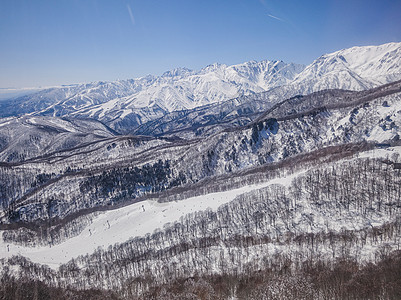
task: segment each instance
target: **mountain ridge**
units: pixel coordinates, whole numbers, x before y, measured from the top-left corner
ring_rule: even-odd
[[[18,98],[8,103],[1,103],[2,117],[29,113],[37,115],[92,117],[99,120],[118,130],[120,125],[131,127],[141,124],[148,120],[161,116],[170,111],[193,108],[205,104],[223,101],[244,94],[249,94],[262,91],[287,82],[295,76],[303,67],[302,65],[286,64],[280,61],[262,61],[260,62],[249,62],[232,66],[217,64],[210,65],[196,72],[183,68],[165,72],[162,76],[147,76],[136,79],[107,82],[99,82],[61,88],[50,89],[31,95]],[[263,79],[267,77],[270,81]]]
[[[276,103],[282,99],[326,89],[337,89],[362,90],[401,79],[401,43],[389,43],[385,45],[354,47],[323,55],[307,66],[279,61],[251,61],[231,66],[215,63],[196,71],[185,68],[177,68],[166,72],[159,76],[148,75],[140,78],[110,82],[98,82],[50,89],[8,101],[0,103],[1,117],[25,114],[95,118],[119,132],[127,133],[137,129],[144,124],[180,110],[188,110],[208,105],[217,106],[231,99],[248,99],[252,102],[254,95],[263,94],[259,97],[269,105]]]

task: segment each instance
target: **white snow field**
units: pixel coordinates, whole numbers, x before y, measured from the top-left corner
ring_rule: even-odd
[[[45,264],[55,269],[61,264],[65,263],[78,256],[93,252],[99,247],[107,248],[108,246],[124,242],[131,238],[142,236],[148,233],[152,233],[156,228],[162,228],[165,224],[178,221],[180,217],[192,212],[205,210],[209,208],[216,212],[218,207],[233,200],[237,196],[253,190],[262,188],[272,184],[279,184],[286,185],[290,183],[293,177],[300,174],[293,174],[284,178],[276,178],[260,184],[246,186],[228,191],[208,194],[173,202],[160,203],[155,200],[149,200],[136,203],[119,209],[103,212],[94,217],[92,224],[78,235],[52,247],[43,246],[35,248],[6,243],[0,239],[0,257],[5,258],[15,255],[21,255],[36,263]]]

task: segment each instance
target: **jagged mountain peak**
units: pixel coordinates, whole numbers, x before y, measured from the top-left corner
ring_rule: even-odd
[[[199,71],[199,74],[204,74],[217,71],[221,69],[224,69],[228,66],[224,64],[221,64],[216,62],[211,64],[210,64],[203,68]]]
[[[179,67],[168,71],[164,72],[161,77],[183,77],[191,75],[195,73],[194,71],[188,68],[184,67]]]

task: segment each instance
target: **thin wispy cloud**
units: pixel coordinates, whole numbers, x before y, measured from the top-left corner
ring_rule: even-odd
[[[128,11],[131,21],[132,24],[135,25],[135,19],[133,15],[132,10],[129,4],[127,4],[127,7]]]
[[[269,17],[280,21],[283,22],[284,22],[286,21],[276,16],[269,14],[268,15]]]

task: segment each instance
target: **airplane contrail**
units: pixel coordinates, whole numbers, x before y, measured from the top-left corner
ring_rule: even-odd
[[[272,18],[273,18],[282,22],[286,22],[284,20],[280,18],[270,14],[267,15]]]
[[[128,13],[129,13],[132,24],[135,25],[135,19],[132,12],[131,8],[129,4],[127,4]]]

